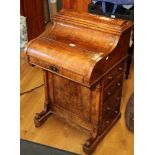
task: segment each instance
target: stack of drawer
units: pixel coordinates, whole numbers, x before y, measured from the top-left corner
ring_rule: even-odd
[[[102,124],[102,130],[105,130],[113,120],[120,112],[120,107],[121,99],[122,89],[123,79],[124,65],[125,61],[123,60],[115,67],[112,70],[106,74],[103,80],[103,88],[104,86],[103,95],[103,100],[102,107],[103,105],[102,119],[103,123]]]

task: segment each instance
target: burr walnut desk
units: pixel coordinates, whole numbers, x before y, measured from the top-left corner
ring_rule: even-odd
[[[40,36],[30,42],[25,50],[26,57],[29,64],[37,66],[43,69],[45,84],[45,98],[44,109],[41,113],[37,113],[34,119],[36,128],[42,125],[50,115],[54,114],[65,119],[71,124],[73,124],[85,129],[86,132],[90,134],[90,137],[83,146],[83,150],[90,155],[95,149],[98,144],[109,130],[121,116],[120,111],[120,107],[125,60],[127,56],[127,52],[129,43],[131,30],[133,25],[131,22],[122,20],[108,18],[103,16],[92,15],[87,13],[77,12],[70,10],[63,10],[54,16],[54,23],[52,27]]]

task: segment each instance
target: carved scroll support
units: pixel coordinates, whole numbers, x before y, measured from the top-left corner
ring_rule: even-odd
[[[43,123],[44,125],[44,123],[52,113],[51,109],[49,105],[50,105],[49,101],[48,103],[45,103],[45,105],[44,110],[39,113],[36,113],[35,118],[34,116],[34,121],[35,127],[40,127]]]
[[[43,70],[44,76],[45,90],[45,100],[43,112],[42,110],[40,113],[36,113],[35,118],[34,116],[34,121],[35,127],[39,127],[43,124],[45,123],[45,122],[52,113],[52,110],[51,105],[52,105],[49,99],[48,83],[48,78],[47,71]]]

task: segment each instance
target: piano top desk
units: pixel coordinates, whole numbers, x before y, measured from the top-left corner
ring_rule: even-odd
[[[133,25],[132,22],[117,19],[113,19],[102,16],[91,15],[91,14],[69,10],[63,10],[55,16],[53,26],[48,30],[38,37],[30,42],[25,50],[26,57],[29,64],[37,66],[43,69],[45,85],[45,98],[44,109],[41,113],[37,113],[34,119],[36,127],[38,127],[42,125],[50,115],[55,114],[69,122],[70,124],[74,124],[79,127],[84,129],[91,136],[85,143],[83,147],[84,151],[89,154],[93,152],[100,141],[121,116],[120,111],[120,107],[123,81],[124,69],[125,60],[126,60],[131,30]]]

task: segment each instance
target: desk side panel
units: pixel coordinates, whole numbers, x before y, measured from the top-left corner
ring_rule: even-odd
[[[53,74],[49,72],[48,75],[48,81],[49,97],[51,101],[55,101],[52,104],[52,111],[60,116],[65,117],[63,118],[68,118],[74,122],[75,123],[79,124],[79,126],[86,126],[86,127],[83,128],[91,128],[89,127],[88,126],[89,123],[90,125],[90,116],[91,96],[91,90],[88,88],[81,85],[77,83],[64,78],[57,75]],[[86,125],[82,125],[82,124],[86,124]]]

